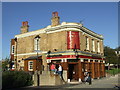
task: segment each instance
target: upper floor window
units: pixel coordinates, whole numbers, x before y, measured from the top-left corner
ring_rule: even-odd
[[[100,52],[100,42],[98,40],[97,45],[98,52]]]
[[[15,52],[15,46],[13,44],[12,47],[11,53],[14,54]]]
[[[40,39],[36,38],[34,40],[34,50],[40,50]]]
[[[95,51],[95,42],[93,38],[92,40],[92,47],[94,53]]]
[[[89,39],[90,38],[86,37],[86,50],[89,50]]]
[[[33,61],[28,61],[28,69],[29,71],[33,71]]]

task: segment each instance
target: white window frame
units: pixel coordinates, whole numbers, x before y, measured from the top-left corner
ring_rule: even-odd
[[[15,52],[15,45],[12,45],[11,52],[13,55]]]
[[[28,69],[29,71],[33,71],[33,61],[28,61]],[[31,65],[31,63],[32,63],[32,64]],[[31,67],[32,67],[32,68],[31,69]]]
[[[98,51],[100,54],[100,42],[98,40],[97,45]]]
[[[92,40],[92,47],[94,53],[95,51],[95,42],[93,38]]]
[[[38,39],[38,43],[36,38],[35,37],[34,42],[34,50],[38,51],[37,50],[37,42],[38,44],[38,50],[40,50],[40,39]]]
[[[86,50],[89,50],[89,39],[86,35]]]

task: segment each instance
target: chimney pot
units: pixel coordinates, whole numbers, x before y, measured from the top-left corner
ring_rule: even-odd
[[[60,24],[60,20],[59,22],[60,18],[58,15],[58,12],[52,12],[52,19],[51,20],[52,24],[51,22],[52,26],[56,26]]]
[[[23,23],[22,21],[21,33],[22,34],[28,32],[29,27],[28,22],[29,21],[24,21]]]
[[[52,15],[53,17],[58,16],[58,12],[53,12]]]

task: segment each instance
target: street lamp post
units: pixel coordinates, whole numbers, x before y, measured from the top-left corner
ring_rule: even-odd
[[[16,61],[15,59],[16,66],[16,70],[17,68],[17,37],[14,39],[16,43]]]
[[[38,55],[38,42],[40,38],[40,36],[38,34],[35,38],[37,41],[37,58],[36,65],[37,77],[37,86],[39,86],[39,77],[38,70],[37,61],[39,60]]]

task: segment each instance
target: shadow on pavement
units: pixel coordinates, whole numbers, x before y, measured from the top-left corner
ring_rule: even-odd
[[[62,89],[66,90],[68,88],[66,87],[78,85],[80,84],[63,84],[65,85],[52,86],[31,86],[18,88],[6,89],[4,90],[39,90],[37,89],[42,90],[53,90],[55,89],[60,90],[58,89],[62,90],[60,89],[64,90]],[[72,90],[71,88],[70,90]]]

